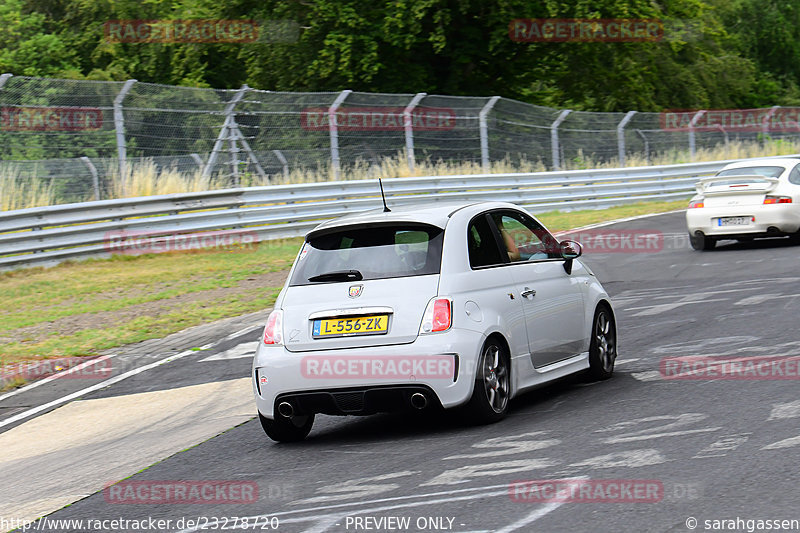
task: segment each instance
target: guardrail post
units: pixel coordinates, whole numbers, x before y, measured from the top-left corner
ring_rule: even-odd
[[[95,200],[100,200],[99,182],[97,169],[96,168],[88,157],[84,156],[79,159],[88,167],[93,179],[93,185]]]
[[[338,124],[336,118],[336,113],[339,107],[353,90],[343,90],[334,101],[328,110],[329,126],[330,143],[331,159],[331,163],[334,175],[334,180],[338,180],[340,176],[340,161],[338,139]]]
[[[560,170],[559,145],[558,128],[561,123],[565,120],[567,116],[572,110],[566,109],[561,111],[561,112],[554,122],[550,125],[551,135],[551,147],[553,170]]]
[[[482,168],[484,172],[488,172],[490,169],[489,153],[488,138],[488,130],[486,117],[500,98],[499,96],[492,96],[479,113],[479,129],[480,137],[481,159]]]
[[[119,167],[120,183],[123,196],[126,196],[126,182],[125,184],[127,162],[126,143],[124,125],[123,100],[137,80],[130,79],[125,82],[120,91],[116,96],[113,102],[113,109],[118,155],[118,163]]]
[[[285,157],[280,150],[272,150],[276,157],[282,165],[283,173],[284,178],[288,180],[289,174],[288,162]]]
[[[691,160],[694,160],[696,151],[695,128],[697,122],[706,112],[706,110],[700,110],[694,115],[690,121],[688,128],[689,128],[689,140],[690,156]]]
[[[633,130],[642,138],[644,145],[644,149],[645,157],[647,164],[650,164],[649,146],[649,142],[646,136],[642,130],[638,129],[635,129],[637,130]]]
[[[637,112],[635,111],[628,111],[620,122],[617,127],[618,153],[619,164],[621,167],[625,165],[626,154],[625,147],[624,128]]]
[[[208,160],[202,173],[202,178],[209,178],[217,160],[219,152],[221,151],[223,142],[230,137],[230,129],[233,125],[233,118],[235,106],[243,97],[246,91],[250,88],[245,84],[236,92],[223,111],[225,118]]]
[[[409,169],[413,172],[415,165],[414,149],[413,130],[413,126],[411,114],[420,101],[428,94],[426,93],[417,93],[405,108],[403,112],[405,135],[406,152]]]

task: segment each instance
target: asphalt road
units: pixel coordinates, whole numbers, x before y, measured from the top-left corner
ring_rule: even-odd
[[[617,371],[611,380],[592,384],[572,378],[514,399],[508,418],[491,426],[467,427],[446,414],[372,416],[363,418],[319,416],[307,441],[297,444],[275,444],[265,436],[257,420],[247,421],[201,444],[165,458],[130,478],[128,482],[205,480],[234,481],[258,491],[254,502],[121,504],[100,491],[33,524],[41,531],[170,531],[262,530],[293,531],[523,531],[572,532],[748,530],[759,526],[746,520],[800,519],[797,490],[800,479],[800,393],[796,379],[664,379],[659,363],[666,357],[711,355],[795,357],[800,346],[797,330],[800,311],[800,248],[781,241],[725,244],[711,252],[695,252],[688,247],[682,212],[619,223],[604,231],[646,230],[663,234],[662,249],[605,253],[587,251],[585,258],[615,301],[620,333]],[[254,329],[204,351],[152,369],[84,397],[90,399],[179,387],[249,375],[251,349],[261,329]],[[596,483],[612,501],[614,487],[654,486],[653,498],[629,497],[627,502],[550,501],[534,491],[509,490],[513,481],[566,479]],[[89,521],[115,519],[142,521],[139,525]],[[168,527],[157,527],[149,519],[172,520]],[[60,523],[55,520],[83,520],[83,525]]]

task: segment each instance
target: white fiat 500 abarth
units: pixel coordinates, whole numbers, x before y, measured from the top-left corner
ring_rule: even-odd
[[[590,269],[579,260],[581,244],[571,241],[558,242],[533,216],[513,204],[494,202],[452,204],[434,203],[363,213],[323,223],[308,234],[268,320],[253,362],[254,391],[261,424],[269,437],[278,441],[299,441],[308,435],[316,414],[361,415],[394,410],[462,407],[466,416],[481,423],[499,420],[506,414],[509,400],[521,392],[573,373],[585,372],[597,380],[611,377],[617,352],[616,322],[609,297]]]

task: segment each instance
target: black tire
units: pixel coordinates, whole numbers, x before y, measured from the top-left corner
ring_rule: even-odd
[[[504,418],[507,414],[510,391],[510,366],[508,354],[504,346],[495,339],[489,339],[483,346],[476,370],[475,382],[472,395],[464,410],[464,415],[468,422],[476,424],[486,424],[496,422]]]
[[[304,440],[311,430],[315,417],[314,413],[310,415],[294,416],[287,418],[279,415],[273,420],[267,418],[259,413],[259,417],[262,427],[269,438],[277,442],[295,442]]]
[[[710,237],[704,236],[696,236],[690,234],[689,236],[691,247],[695,250],[713,250],[716,245],[716,239]]]
[[[588,373],[590,378],[597,380],[609,379],[613,373],[614,365],[617,355],[617,340],[615,319],[610,309],[604,305],[599,305],[595,312],[591,328],[591,339],[589,351],[589,359],[590,367]]]

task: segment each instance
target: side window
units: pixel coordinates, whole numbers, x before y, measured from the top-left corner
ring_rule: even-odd
[[[502,241],[511,262],[548,259],[558,259],[562,257],[556,239],[535,221],[519,213],[509,212],[498,212],[491,215],[502,236]]]
[[[473,268],[500,264],[505,263],[501,255],[493,232],[485,215],[480,215],[473,220],[469,226],[467,235],[470,266]]]
[[[798,165],[794,167],[794,168],[790,173],[788,179],[790,183],[800,185],[800,165]]]

